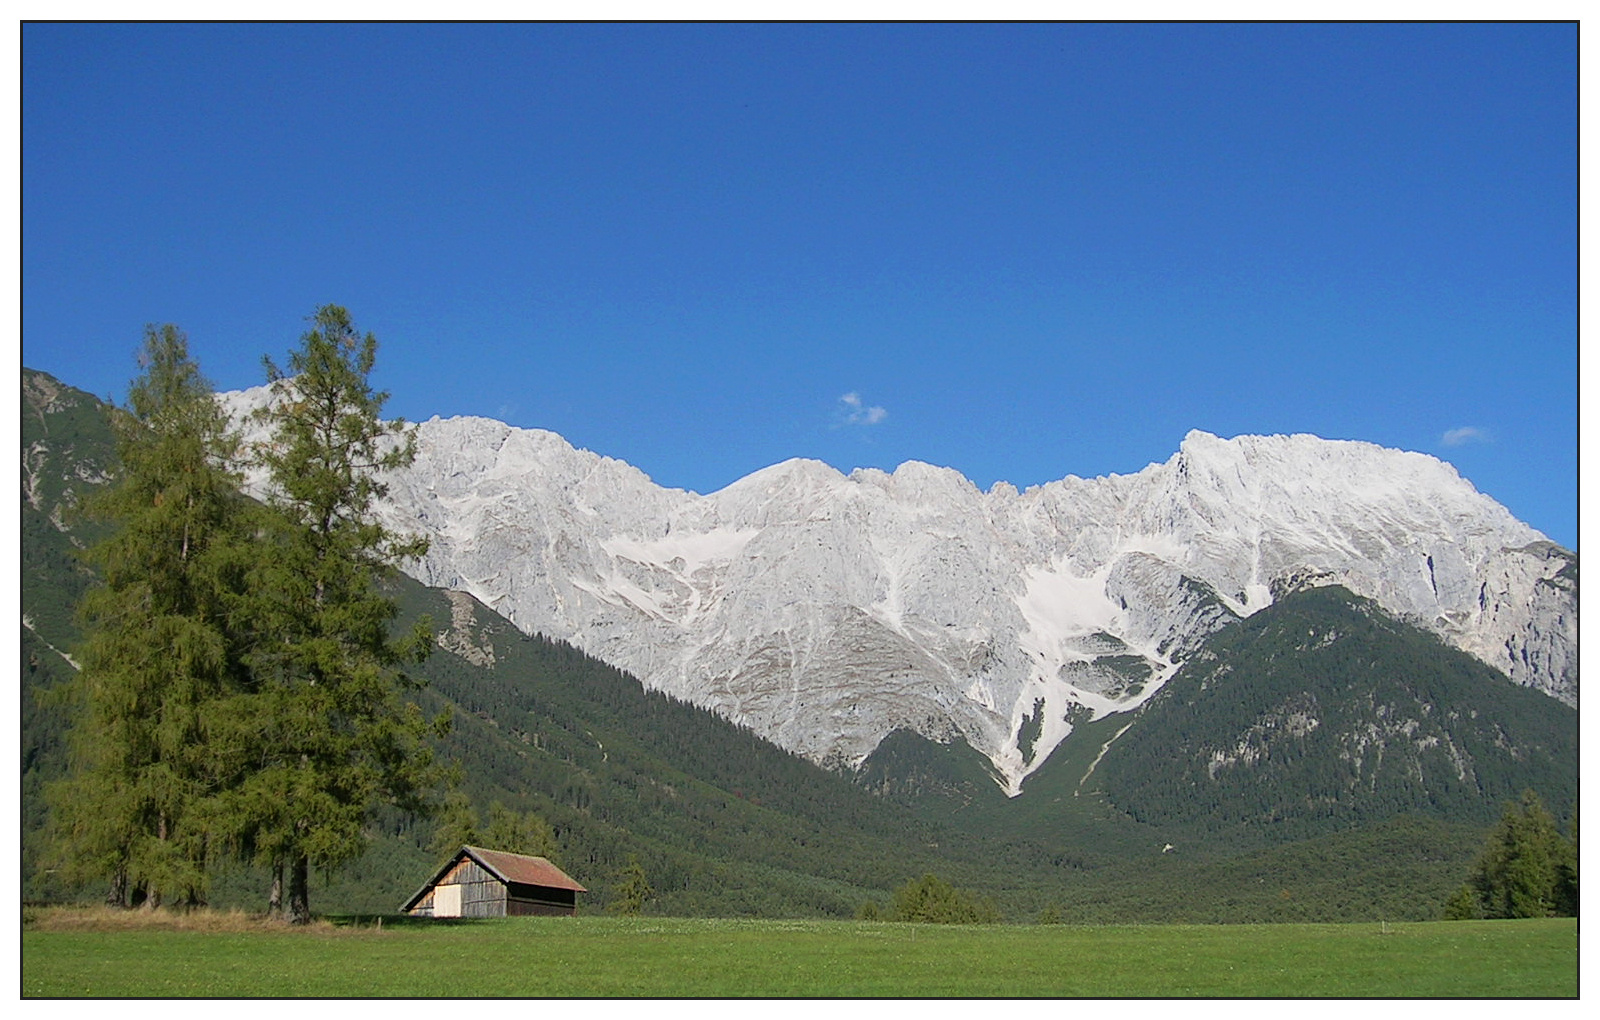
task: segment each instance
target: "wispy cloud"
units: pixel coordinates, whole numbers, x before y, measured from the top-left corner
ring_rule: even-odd
[[[1471,443],[1490,442],[1489,432],[1481,428],[1472,426],[1466,426],[1447,430],[1442,437],[1442,441],[1445,446],[1454,447]]]
[[[857,392],[852,391],[839,398],[839,409],[840,421],[847,425],[876,425],[888,418],[888,411],[880,406],[866,406]]]

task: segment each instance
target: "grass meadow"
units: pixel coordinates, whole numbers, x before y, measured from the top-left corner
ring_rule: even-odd
[[[22,935],[23,997],[908,997],[1569,997],[1577,995],[1577,927],[1574,919],[1380,924],[939,926],[872,922],[590,917],[444,921],[348,920],[295,931],[235,914],[147,919],[57,908],[28,917]]]

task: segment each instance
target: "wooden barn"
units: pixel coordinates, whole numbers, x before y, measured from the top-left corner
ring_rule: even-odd
[[[576,894],[587,890],[546,859],[464,845],[401,909],[411,915],[429,917],[477,917],[574,915],[576,911]]]

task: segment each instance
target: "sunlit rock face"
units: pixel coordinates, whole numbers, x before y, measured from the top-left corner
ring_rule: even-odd
[[[381,513],[388,525],[430,537],[430,552],[406,570],[425,583],[470,593],[525,630],[560,638],[672,695],[711,708],[813,761],[856,765],[893,729],[910,728],[937,740],[963,739],[988,756],[1013,793],[1078,721],[1135,708],[1155,692],[1207,635],[1300,586],[1339,583],[1553,697],[1576,704],[1576,560],[1430,456],[1302,435],[1221,438],[1192,431],[1172,458],[1131,475],[1062,480],[1021,492],[1002,482],[985,493],[957,472],[910,461],[891,473],[863,468],[847,476],[818,462],[791,459],[708,495],[662,488],[629,464],[574,448],[557,435],[479,418],[434,419],[417,425],[417,459],[393,477]],[[266,400],[264,388],[223,397],[236,413]]]

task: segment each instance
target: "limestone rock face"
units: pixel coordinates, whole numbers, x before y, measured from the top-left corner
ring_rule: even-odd
[[[384,523],[431,538],[428,556],[406,569],[424,583],[470,593],[523,629],[562,639],[676,697],[709,707],[795,752],[829,765],[857,765],[891,730],[908,727],[936,740],[963,739],[988,756],[1013,793],[1078,721],[1134,708],[1153,694],[1208,634],[1303,585],[1339,583],[1561,701],[1576,703],[1576,561],[1434,457],[1305,435],[1223,438],[1192,431],[1172,458],[1131,475],[1065,479],[1021,492],[1003,482],[985,493],[956,471],[914,462],[845,475],[817,461],[792,460],[761,470],[709,495],[663,488],[626,463],[574,448],[555,434],[477,418],[432,419],[417,426],[418,455],[412,467],[390,478]],[[264,388],[223,396],[236,415],[269,399]]]
[[[449,629],[435,635],[436,643],[442,648],[479,667],[492,670],[496,663],[493,644],[488,636],[476,631],[476,601],[462,592],[451,590],[446,593],[451,607],[451,619]]]

